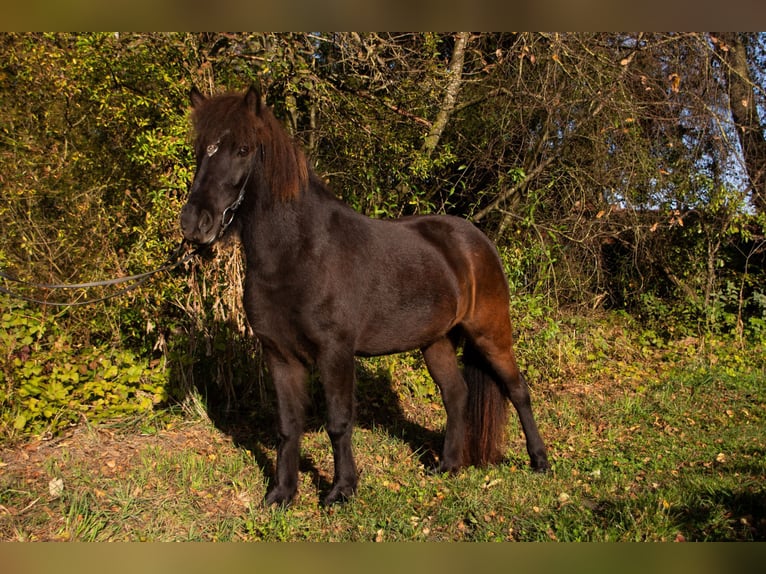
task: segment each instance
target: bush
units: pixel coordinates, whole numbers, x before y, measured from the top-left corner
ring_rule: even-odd
[[[129,350],[104,345],[86,346],[73,343],[71,336],[58,327],[56,317],[22,304],[12,304],[0,299],[5,310],[0,320],[0,339],[5,350],[0,371],[0,425],[6,438],[21,434],[40,434],[55,433],[70,425],[84,420],[94,422],[124,415],[149,412],[167,399],[167,377],[163,362],[144,359]]]

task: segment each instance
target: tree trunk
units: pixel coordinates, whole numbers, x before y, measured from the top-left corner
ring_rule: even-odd
[[[430,159],[438,144],[453,112],[463,80],[463,71],[466,47],[470,38],[471,32],[458,32],[455,37],[455,44],[447,72],[449,80],[440,109],[420,149],[420,153],[426,158]],[[406,195],[412,192],[406,182],[401,182],[397,187],[401,193]],[[433,190],[425,199],[430,199],[434,192]]]
[[[437,146],[457,101],[457,96],[463,81],[463,70],[466,47],[470,37],[470,32],[459,32],[456,36],[456,40],[448,71],[449,81],[440,110],[422,146],[421,151],[426,157],[430,157]]]
[[[732,32],[714,34],[713,40],[725,65],[724,74],[727,85],[731,112],[743,152],[747,173],[751,183],[754,208],[760,213],[766,212],[766,141],[759,118],[754,93],[754,83],[751,78],[746,51],[746,38],[744,34]]]

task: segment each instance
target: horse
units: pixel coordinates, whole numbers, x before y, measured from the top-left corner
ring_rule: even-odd
[[[326,399],[327,423],[334,461],[334,478],[322,505],[344,502],[357,492],[358,474],[351,446],[355,412],[355,356],[377,356],[420,349],[428,371],[440,391],[447,418],[439,471],[453,473],[463,466],[483,466],[500,462],[509,399],[519,416],[532,469],[543,472],[549,469],[546,449],[534,419],[527,382],[518,368],[513,349],[508,285],[497,250],[490,240],[469,221],[450,215],[419,215],[390,220],[366,217],[335,197],[275,116],[257,88],[206,97],[194,87],[190,95],[196,166],[187,201],[179,214],[184,240],[200,245],[211,244],[233,230],[239,234],[246,265],[243,306],[254,335],[258,337],[277,397],[279,442],[277,447],[275,480],[265,497],[265,505],[288,505],[296,494],[309,369],[316,367]],[[462,373],[456,351],[463,345]]]

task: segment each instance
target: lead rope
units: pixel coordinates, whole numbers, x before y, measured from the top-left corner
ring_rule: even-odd
[[[53,301],[33,297],[18,293],[0,285],[0,292],[19,300],[50,306],[64,307],[69,306],[79,306],[101,302],[127,293],[136,289],[153,276],[164,271],[169,271],[189,261],[205,249],[208,245],[202,245],[181,257],[187,240],[182,240],[169,256],[166,262],[158,268],[144,273],[107,280],[72,284],[54,284],[34,283],[25,281],[0,271],[0,278],[28,288],[47,290],[84,289],[114,285],[135,281],[135,284],[120,289],[113,293],[101,297],[77,301]]]
[[[236,200],[223,211],[221,218],[221,228],[216,236],[210,241],[197,247],[191,252],[180,258],[186,243],[185,239],[181,240],[177,248],[170,254],[166,263],[155,269],[144,273],[107,280],[72,284],[45,284],[26,282],[0,270],[0,278],[29,288],[46,290],[83,289],[114,285],[134,281],[135,283],[103,297],[69,302],[41,299],[21,294],[0,286],[0,292],[16,299],[44,305],[61,307],[86,305],[101,302],[127,293],[136,289],[153,276],[164,271],[169,271],[189,261],[221,237],[234,220],[234,216],[244,199],[246,188],[253,169],[249,169]],[[218,142],[208,147],[207,153],[210,157],[218,151]]]

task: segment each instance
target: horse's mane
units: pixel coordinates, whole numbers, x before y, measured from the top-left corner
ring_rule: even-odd
[[[309,170],[308,163],[301,149],[293,140],[265,103],[259,93],[252,88],[245,94],[230,93],[216,96],[202,101],[193,108],[192,116],[196,137],[195,146],[210,144],[226,130],[232,134],[238,145],[247,145],[255,153],[261,154],[264,178],[275,198],[284,201],[296,199],[307,186],[309,179]]]

